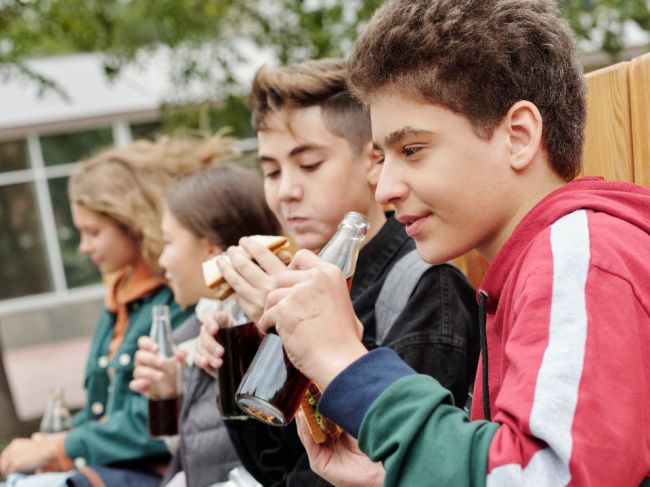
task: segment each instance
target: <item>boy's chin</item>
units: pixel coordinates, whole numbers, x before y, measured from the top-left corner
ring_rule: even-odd
[[[329,238],[315,233],[310,232],[302,233],[301,234],[293,233],[289,235],[290,239],[294,242],[297,247],[301,249],[307,249],[312,251],[317,252],[328,242]]]
[[[446,263],[457,257],[454,252],[436,245],[432,245],[431,243],[423,242],[419,242],[415,241],[418,254],[422,260],[432,265],[438,265]]]

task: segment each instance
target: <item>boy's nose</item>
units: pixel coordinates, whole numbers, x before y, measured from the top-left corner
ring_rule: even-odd
[[[393,205],[403,200],[408,193],[408,186],[399,178],[391,164],[385,161],[379,178],[375,193],[375,197],[376,201],[383,205]]]
[[[279,188],[278,193],[278,198],[282,201],[290,201],[299,200],[303,198],[304,192],[302,186],[293,178],[287,176],[282,178]]]

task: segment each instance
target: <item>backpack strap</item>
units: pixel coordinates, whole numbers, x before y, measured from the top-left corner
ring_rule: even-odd
[[[381,346],[397,318],[402,313],[422,275],[432,266],[421,259],[415,248],[401,257],[390,270],[383,284],[375,304],[376,332],[376,343]]]

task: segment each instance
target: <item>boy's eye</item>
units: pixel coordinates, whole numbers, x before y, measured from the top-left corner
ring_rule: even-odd
[[[421,146],[405,146],[402,151],[404,155],[408,157],[414,155],[419,152],[422,148]]]
[[[308,171],[313,171],[317,169],[322,163],[324,161],[319,161],[319,162],[308,164],[301,164],[301,169]]]

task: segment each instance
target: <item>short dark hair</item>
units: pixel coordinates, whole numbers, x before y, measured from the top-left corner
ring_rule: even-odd
[[[365,145],[371,141],[371,127],[369,115],[363,104],[350,92],[347,82],[348,73],[346,61],[341,59],[319,59],[277,68],[260,67],[254,79],[250,99],[252,114],[252,125],[256,131],[266,130],[266,119],[269,114],[279,111],[306,108],[313,106],[320,106],[324,123],[331,133],[347,140],[352,150],[359,154]]]
[[[221,166],[196,172],[179,180],[166,193],[166,203],[169,210],[182,226],[199,238],[204,238],[224,248],[238,244],[239,239],[244,236],[259,234],[266,235],[278,235],[281,231],[280,224],[266,204],[261,179],[255,172],[233,164],[225,164]]]
[[[560,19],[557,6],[553,0],[388,0],[375,14],[357,42],[349,64],[351,86],[356,94],[366,100],[379,90],[390,85],[418,98],[444,106],[466,117],[480,137],[489,138],[513,104],[521,100],[528,100],[537,106],[543,118],[543,143],[554,171],[568,181],[576,176],[581,167],[586,111],[586,86],[572,33],[566,22]]]

